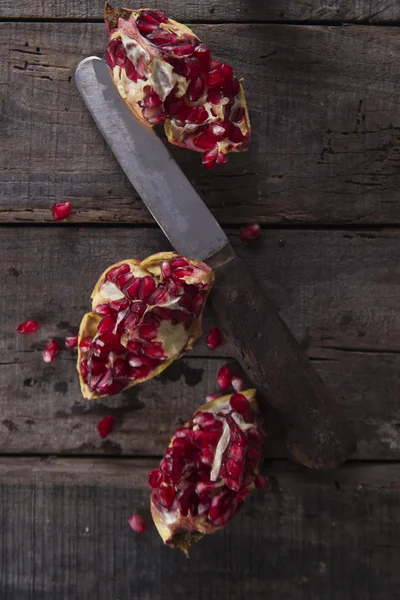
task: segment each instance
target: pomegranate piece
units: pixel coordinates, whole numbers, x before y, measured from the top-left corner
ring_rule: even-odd
[[[146,533],[146,525],[144,520],[142,516],[138,514],[134,514],[130,517],[129,522],[130,527],[137,533],[142,534]]]
[[[112,431],[114,427],[114,417],[108,415],[101,419],[97,425],[97,429],[100,435],[103,439],[107,437]]]
[[[66,348],[69,349],[73,349],[77,347],[78,343],[78,336],[69,336],[71,337],[66,337],[64,343]]]
[[[25,334],[34,333],[38,331],[40,327],[40,323],[37,321],[32,320],[28,320],[20,324],[16,329],[17,333]]]
[[[217,375],[217,381],[219,386],[222,390],[226,390],[231,384],[232,378],[232,374],[230,370],[227,366],[222,366]]]
[[[245,241],[252,241],[260,237],[261,233],[261,229],[259,224],[258,223],[255,223],[248,225],[241,228],[240,233],[240,238]]]
[[[60,349],[57,340],[53,338],[50,338],[46,343],[45,347],[43,351],[42,355],[44,362],[49,363],[51,363],[55,358],[58,354]]]
[[[52,208],[52,212],[54,220],[56,221],[60,221],[64,220],[69,217],[72,210],[72,206],[71,202],[67,201],[62,201],[64,202],[59,202],[54,204]]]
[[[110,38],[106,51],[106,58],[113,80],[122,96],[136,116],[150,126],[163,123],[168,142],[203,153],[202,163],[209,168],[226,163],[226,153],[246,151],[249,147],[251,130],[243,89],[231,66],[212,59],[209,50],[189,28],[170,19],[163,12],[146,9],[135,10],[115,9],[106,3],[105,18]]]
[[[255,390],[247,390],[239,394],[222,396],[205,404],[196,411],[190,421],[176,431],[164,455],[159,468],[149,472],[149,484],[151,488],[151,510],[154,522],[164,542],[172,547],[181,549],[187,555],[190,546],[204,535],[213,533],[231,521],[243,505],[252,490],[265,486],[265,479],[259,474],[266,438],[263,423],[255,398]],[[257,459],[247,455],[250,448],[254,451],[254,445],[257,446]],[[243,412],[251,416],[251,420],[245,422]],[[240,413],[235,410],[232,404],[240,408]],[[243,398],[231,400],[235,395]]]
[[[222,341],[222,337],[219,328],[212,328],[206,338],[206,343],[209,348],[213,350],[217,348],[221,345]]]
[[[201,334],[201,322],[203,309],[214,280],[214,274],[208,266],[201,262],[184,258],[170,252],[156,254],[142,261],[131,259],[120,262],[106,269],[96,284],[92,294],[92,311],[82,318],[78,339],[78,370],[83,396],[88,399],[114,394],[155,376],[162,372],[184,351],[191,348],[194,342]]]

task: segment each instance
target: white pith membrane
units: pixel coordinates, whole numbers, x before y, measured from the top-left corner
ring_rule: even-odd
[[[214,280],[214,274],[208,266],[201,262],[181,257],[176,254],[170,252],[153,255],[141,262],[134,259],[122,261],[108,268],[99,279],[92,294],[92,311],[83,317],[79,332],[77,365],[83,396],[88,399],[114,394],[157,375],[170,365],[183,351],[191,348],[194,342],[201,334],[201,321],[203,309]]]
[[[234,76],[230,65],[212,59],[209,50],[189,28],[170,19],[160,11],[145,9],[131,11],[126,9],[115,9],[106,4],[105,19],[110,35],[106,56],[114,82],[122,96],[137,117],[152,126],[163,122],[168,140],[172,143],[203,153],[203,164],[208,167],[225,163],[227,152],[241,152],[247,150],[250,142],[250,123],[242,85]]]
[[[189,547],[203,535],[213,533],[231,521],[250,493],[257,486],[256,482],[262,462],[266,435],[255,397],[255,389],[220,397],[207,403],[195,412],[191,420],[176,431],[158,468],[149,473],[149,484],[153,489],[151,495],[151,508],[153,519],[164,542],[172,547],[176,547],[187,553]]]

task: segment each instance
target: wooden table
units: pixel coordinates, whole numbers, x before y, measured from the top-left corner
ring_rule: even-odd
[[[100,272],[114,261],[168,249],[168,245],[114,159],[86,111],[74,85],[73,72],[80,58],[103,52],[107,36],[102,21],[102,0],[63,2],[55,0],[0,0],[0,83],[1,87],[0,240],[2,291],[0,298],[0,600],[163,600],[167,599],[392,600],[400,598],[400,379],[400,239],[400,3],[381,0],[247,0],[159,1],[157,6],[178,20],[189,22],[219,57],[229,60],[245,81],[254,134],[250,153],[231,157],[225,167],[209,172],[201,168],[198,155],[172,148],[175,156],[229,234],[233,244],[269,294],[353,424],[359,441],[357,454],[339,471],[317,474],[295,466],[285,457],[279,428],[271,417],[269,453],[264,472],[272,477],[272,490],[254,494],[245,510],[228,528],[193,547],[190,560],[163,546],[153,526],[143,538],[130,531],[127,521],[134,509],[146,514],[148,504],[147,471],[155,466],[171,434],[215,388],[216,371],[229,357],[224,346],[210,353],[203,341],[159,378],[115,398],[89,403],[81,399],[72,352],[63,350],[51,366],[43,363],[40,351],[47,337],[75,334],[82,314],[89,308],[89,294]],[[264,224],[263,238],[250,246],[240,244],[238,226],[251,220]],[[54,201],[71,199],[74,210],[68,223],[54,224],[50,210]],[[15,326],[27,318],[38,318],[42,324],[40,335],[16,336]],[[105,414],[115,415],[116,431],[102,442],[95,425]],[[206,312],[204,331],[216,324],[214,314]]]

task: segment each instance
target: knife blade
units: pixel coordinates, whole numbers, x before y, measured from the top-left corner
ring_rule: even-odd
[[[355,442],[349,425],[317,373],[280,316],[273,303],[261,292],[260,287],[241,260],[236,256],[226,236],[197,193],[173,159],[167,149],[151,128],[141,123],[131,112],[113,83],[106,63],[97,57],[88,57],[78,65],[75,76],[76,84],[92,116],[122,168],[173,246],[180,254],[207,262],[216,272],[216,279],[211,296],[224,336],[237,359],[259,389],[263,391],[270,404],[278,410],[284,424],[288,451],[294,460],[311,468],[325,468],[338,466],[355,450]]]

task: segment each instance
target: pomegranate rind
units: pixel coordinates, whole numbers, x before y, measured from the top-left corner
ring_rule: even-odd
[[[135,259],[126,259],[113,264],[106,269],[95,284],[91,297],[92,301],[92,312],[84,314],[79,328],[78,341],[78,349],[77,368],[81,390],[83,397],[89,400],[109,395],[92,391],[82,375],[80,365],[84,356],[79,343],[85,338],[93,339],[97,333],[102,316],[94,312],[97,306],[110,301],[102,289],[109,271],[124,264],[128,264],[132,272],[138,276],[146,276],[159,277],[161,273],[161,266],[163,262],[170,262],[180,256],[173,252],[162,252],[150,256],[142,261]],[[178,345],[172,355],[151,370],[148,376],[131,380],[124,386],[124,390],[157,376],[167,368],[184,352],[191,349],[196,340],[202,335],[202,316],[208,295],[214,282],[215,276],[211,268],[202,262],[186,258],[190,266],[193,267],[195,276],[182,277],[182,281],[189,284],[194,283],[202,283],[207,286],[201,311],[192,321],[186,332],[185,340]],[[149,311],[155,307],[148,307]]]
[[[206,82],[212,69],[231,66],[211,60],[208,67],[203,62],[203,70],[195,74],[190,70],[186,75],[173,63],[176,58],[181,65],[184,60],[192,60],[195,47],[201,45],[201,41],[190,28],[167,17],[155,27],[158,33],[170,33],[176,36],[175,42],[154,43],[151,38],[154,33],[147,34],[138,26],[142,13],[155,11],[147,8],[138,10],[114,9],[108,2],[105,8],[104,17],[110,36],[109,45],[107,50],[110,70],[113,81],[122,97],[137,119],[150,127],[163,122],[167,139],[171,143],[203,154],[203,164],[211,169],[217,163],[226,163],[226,154],[233,152],[242,152],[248,150],[251,136],[251,126],[242,83],[234,75],[232,70],[226,82],[235,81],[235,90]],[[213,149],[197,141],[197,137],[203,133],[209,138],[209,126],[228,126],[219,141],[214,140]],[[203,93],[195,98],[188,90],[191,83],[200,78],[206,81]],[[197,120],[194,116],[186,118],[187,109],[202,107],[208,114],[205,118]],[[184,112],[170,111],[167,103],[184,97]],[[188,54],[174,54],[175,43],[186,43],[193,48]],[[145,103],[145,98],[151,88],[160,102],[156,105]],[[118,43],[112,47],[112,42],[121,41],[124,55],[129,61],[124,61],[120,54],[121,50],[116,50]],[[221,94],[218,100],[212,102],[208,95],[209,91],[213,93]],[[238,108],[241,116],[234,119],[234,114],[238,115]],[[136,73],[133,77],[126,69]]]
[[[188,556],[189,550],[191,546],[205,535],[212,534],[226,526],[225,525],[217,526],[210,522],[206,516],[197,516],[193,517],[189,512],[187,516],[183,516],[177,511],[160,510],[151,495],[150,506],[151,512],[154,523],[164,543],[173,548],[181,550]],[[192,417],[192,421],[200,412],[211,413],[217,413],[222,409],[230,405],[230,400],[234,394],[229,394],[206,403],[196,410]],[[255,423],[259,430],[263,431],[262,420],[256,398],[256,389],[249,389],[239,392],[247,399],[252,410],[255,416]],[[260,472],[264,456],[261,455],[259,461],[252,471],[253,477],[252,481],[247,487],[248,493],[256,489],[255,480]],[[172,448],[176,435],[171,438],[168,448]],[[184,428],[190,428],[190,420],[181,427]],[[223,485],[223,481],[216,482],[218,486]]]

